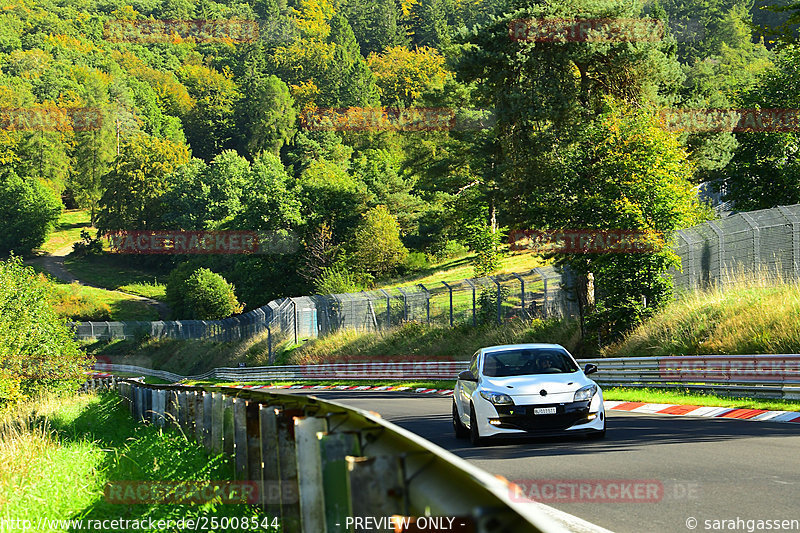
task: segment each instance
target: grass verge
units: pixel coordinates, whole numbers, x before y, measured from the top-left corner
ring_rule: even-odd
[[[80,234],[83,229],[91,230],[90,212],[85,210],[65,210],[62,214],[57,225],[45,244],[41,248],[42,252],[52,253],[73,243],[80,240]]]
[[[97,288],[84,286],[74,283],[69,284],[61,282],[55,283],[52,295],[52,302],[59,316],[75,321],[151,321],[158,320],[158,312],[154,307],[129,295]]]
[[[466,325],[453,327],[429,326],[411,322],[381,333],[369,333],[346,331],[311,340],[301,346],[286,349],[279,354],[278,361],[288,364],[311,364],[369,357],[379,362],[381,357],[390,356],[396,361],[398,357],[411,356],[416,359],[423,357],[446,357],[461,360],[469,359],[476,350],[482,347],[496,345],[535,342],[559,343],[575,354],[580,337],[578,323],[570,320],[536,320],[529,321],[513,321],[503,325],[489,324],[475,327]]]
[[[621,343],[610,346],[603,351],[604,356],[696,355],[715,354],[778,354],[797,353],[800,348],[800,284],[775,282],[764,276],[755,278],[742,278],[728,284],[725,288],[694,292],[684,295],[635,330]]]
[[[189,518],[204,516],[252,517],[259,514],[254,507],[213,502],[200,505],[162,505],[146,503],[120,505],[109,503],[104,496],[105,484],[110,481],[169,481],[233,479],[233,459],[223,455],[211,456],[201,447],[176,430],[161,430],[151,426],[136,424],[115,394],[74,396],[66,399],[44,401],[36,405],[32,414],[22,419],[5,419],[0,432],[0,494],[4,519],[30,520],[105,519],[153,520]],[[65,531],[75,528],[58,526],[48,530]],[[142,531],[159,531],[145,527]]]
[[[69,256],[65,258],[64,265],[75,277],[87,283],[108,289],[121,291],[162,301],[165,300],[165,285],[168,273],[160,270],[147,269],[131,266],[129,258],[106,253],[102,255],[77,257]]]

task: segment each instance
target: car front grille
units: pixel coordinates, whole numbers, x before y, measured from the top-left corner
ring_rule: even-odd
[[[579,423],[588,422],[590,401],[578,402],[551,404],[523,405],[497,406],[500,424],[494,427],[509,429],[518,429],[533,433],[543,431],[563,430]],[[534,408],[556,408],[556,414],[534,415]]]

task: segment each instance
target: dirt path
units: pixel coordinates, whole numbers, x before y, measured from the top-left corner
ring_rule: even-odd
[[[83,286],[92,287],[122,294],[143,302],[155,308],[158,313],[160,320],[167,320],[169,316],[169,308],[167,304],[153,299],[117,290],[110,289],[82,281],[75,277],[64,265],[64,259],[72,250],[72,243],[55,251],[50,254],[25,261],[27,263],[39,266],[57,278],[67,283],[76,283]]]

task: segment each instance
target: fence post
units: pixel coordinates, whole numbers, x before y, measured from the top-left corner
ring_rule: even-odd
[[[204,410],[205,404],[204,399],[205,393],[202,391],[196,391],[194,394],[193,400],[195,408],[194,409],[195,437],[197,443],[203,445],[204,441],[203,437],[205,429],[205,414]]]
[[[272,341],[271,328],[268,324],[267,329],[268,339],[268,362],[271,366],[272,365],[274,361],[273,356],[272,345]]]
[[[472,318],[473,326],[477,326],[476,305],[476,286],[468,279],[463,280],[471,287],[472,291]]]
[[[404,321],[408,321],[408,314],[407,295],[405,291],[400,287],[398,287],[398,292],[399,290],[403,297],[403,317]]]
[[[298,321],[297,312],[297,305],[294,300],[290,298],[290,301],[292,305],[293,311],[293,326],[294,344],[296,345],[298,341],[298,334],[297,319]]]
[[[245,479],[258,484],[260,492],[265,489],[262,483],[262,462],[260,438],[260,427],[259,410],[260,404],[255,401],[247,401],[245,416],[246,420],[247,454],[247,471]]]
[[[545,319],[548,313],[548,279],[545,273],[541,268],[538,267],[533,269],[533,272],[537,273],[543,281],[543,299],[542,314]]]
[[[421,283],[417,285],[422,288],[425,291],[426,295],[426,321],[429,326],[430,324],[430,297],[431,297],[430,293],[423,284],[422,285]]]
[[[525,284],[524,279],[514,272],[513,275],[517,279],[518,279],[521,285],[521,290],[520,294],[521,300],[521,305],[523,313],[523,318],[527,318],[527,312],[525,298]]]
[[[741,212],[743,213],[739,213],[751,228],[753,240],[753,273],[756,269],[761,263],[760,260],[760,231],[759,227],[748,213]]]
[[[453,295],[452,288],[447,282],[441,281],[449,291],[449,321],[450,327],[453,327]]]
[[[792,241],[793,263],[793,272],[796,278],[800,278],[800,222],[797,221],[795,216],[784,206],[780,206],[779,209],[784,216],[790,221],[792,228]]]
[[[491,280],[496,284],[497,288],[496,296],[497,300],[496,308],[497,316],[497,323],[502,325],[502,314],[501,307],[502,301],[501,286],[496,277],[488,276],[490,280]]]
[[[379,289],[386,297],[386,329],[391,328],[391,317],[390,310],[391,306],[390,305],[391,297],[389,293],[383,289]]]
[[[707,223],[717,236],[718,240],[718,269],[719,273],[717,282],[721,283],[724,270],[724,234],[714,221],[710,221]]]

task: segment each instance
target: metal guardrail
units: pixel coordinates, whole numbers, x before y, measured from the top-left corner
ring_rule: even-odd
[[[236,479],[277,490],[258,492],[259,505],[272,517],[279,517],[283,532],[328,533],[349,531],[347,517],[454,517],[452,530],[487,533],[560,532],[565,530],[531,505],[511,499],[513,486],[412,433],[384,420],[377,414],[312,397],[229,387],[148,386],[135,380],[119,380],[116,387],[138,421],[179,428],[215,453],[231,453],[234,457]]]
[[[679,356],[581,359],[580,364],[595,363],[601,370],[591,377],[602,386],[669,388],[680,388],[751,397],[800,400],[800,354],[785,354],[781,355],[693,356]],[[218,368],[198,376],[181,376],[173,373],[134,366],[98,363],[94,368],[100,371],[128,373],[149,376],[176,382],[185,380],[256,381],[363,380],[451,380],[469,365],[467,361],[417,361],[413,362],[384,362],[230,368]]]

